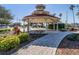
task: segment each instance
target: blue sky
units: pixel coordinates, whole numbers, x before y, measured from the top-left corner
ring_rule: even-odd
[[[13,23],[14,22],[18,22],[19,20],[17,19],[20,19],[21,22],[21,19],[25,16],[30,15],[35,9],[36,4],[3,4],[3,6],[7,9],[9,9],[12,14],[13,15],[14,15]],[[69,10],[69,8],[70,4],[46,4],[46,9],[45,10],[50,12],[50,14],[56,13],[57,15],[55,16],[58,16],[60,12],[61,13],[63,14],[61,21],[64,22],[66,21],[66,11],[68,14],[68,23],[73,23],[73,20],[72,17],[73,19],[72,15],[72,11]],[[75,19],[78,24],[79,22],[79,20],[77,16],[75,16]],[[77,9],[74,10],[76,14],[77,10]]]

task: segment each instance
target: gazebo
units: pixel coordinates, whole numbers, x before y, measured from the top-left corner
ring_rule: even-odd
[[[47,11],[45,11],[45,7],[46,9],[45,5],[41,4],[37,4],[36,6],[36,10],[30,15],[26,16],[23,18],[24,22],[27,22],[27,30],[29,33],[29,28],[30,24],[40,24],[44,25],[45,23],[46,27],[45,25],[46,30],[48,30],[48,26],[49,24],[53,24],[55,28],[55,24],[58,24],[60,22],[60,18],[57,17],[52,15]],[[58,30],[58,26],[56,29]],[[55,29],[54,27],[53,31]]]

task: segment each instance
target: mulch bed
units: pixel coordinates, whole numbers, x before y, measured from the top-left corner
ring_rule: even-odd
[[[66,39],[62,40],[56,52],[56,55],[79,55],[79,41],[71,41],[65,38]]]

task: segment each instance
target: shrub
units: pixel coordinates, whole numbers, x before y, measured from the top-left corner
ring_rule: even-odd
[[[75,34],[76,40],[79,40],[79,34]]]
[[[0,37],[0,51],[3,52],[1,51],[5,52],[18,47],[20,44],[21,43],[27,41],[28,41],[29,36],[28,33],[21,33],[18,35],[14,35],[4,36]]]
[[[18,36],[20,40],[20,43],[27,41],[28,41],[29,37],[28,33],[20,33]]]
[[[2,37],[0,37],[0,41],[4,40],[4,38]]]
[[[74,41],[78,41],[79,39],[79,34],[71,34],[66,37],[68,40]]]
[[[20,43],[20,41],[18,37],[16,36],[7,36],[5,39],[0,42],[0,51],[7,51],[12,49],[18,47],[18,46]]]

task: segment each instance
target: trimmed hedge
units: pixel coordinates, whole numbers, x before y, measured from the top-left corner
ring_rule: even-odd
[[[20,40],[20,43],[22,43],[29,40],[29,36],[28,33],[20,33],[18,36]]]
[[[28,33],[21,33],[18,35],[12,35],[0,37],[0,50],[1,52],[5,52],[15,48],[19,47],[20,43],[22,43],[28,41],[29,36]]]
[[[0,41],[4,40],[4,37],[0,37]]]
[[[4,40],[0,41],[0,51],[7,51],[12,49],[18,47],[18,46],[20,43],[20,41],[18,37],[16,36],[6,36],[8,37],[4,38]]]

